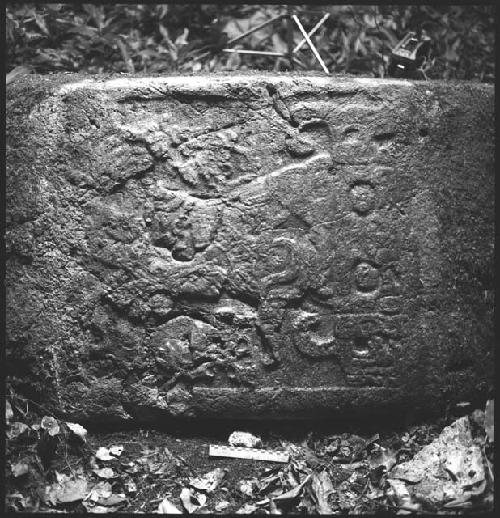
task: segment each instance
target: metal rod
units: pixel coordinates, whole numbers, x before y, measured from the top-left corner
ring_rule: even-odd
[[[326,20],[330,15],[330,13],[326,13],[321,19],[311,30],[308,34],[309,38],[311,38]],[[299,44],[294,48],[293,53],[296,53],[306,42],[305,38],[303,38]]]
[[[263,51],[246,50],[242,49],[222,49],[223,52],[244,54],[263,55],[281,57],[285,57],[286,55],[287,54],[277,52]]]
[[[287,56],[289,63],[290,69],[292,70],[294,69],[293,52],[293,24],[292,19],[293,13],[291,5],[287,5],[287,14],[286,18],[287,24]]]
[[[273,22],[283,18],[286,16],[282,14],[268,20],[247,31],[239,36],[232,39],[228,41],[228,45],[231,45],[243,39],[247,36],[259,30],[269,24],[273,23]]]
[[[311,41],[307,33],[298,19],[296,15],[292,15],[293,20],[294,20],[306,41],[314,54],[316,58],[319,62],[323,69],[326,74],[330,74],[329,73],[328,69],[322,59],[317,50]]]

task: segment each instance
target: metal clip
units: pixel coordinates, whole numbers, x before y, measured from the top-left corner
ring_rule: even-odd
[[[388,70],[388,75],[394,77],[416,78],[417,79],[423,78],[427,79],[424,71],[422,67],[430,59],[431,39],[427,36],[423,36],[419,39],[415,32],[409,32],[404,37],[393,49],[390,58]]]

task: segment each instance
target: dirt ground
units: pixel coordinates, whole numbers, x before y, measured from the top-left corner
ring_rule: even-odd
[[[475,516],[493,511],[493,471],[492,412],[465,405],[455,408],[443,417],[409,423],[400,416],[346,423],[326,421],[304,422],[169,422],[152,429],[104,430],[86,429],[41,413],[26,400],[16,396],[7,401],[6,511],[10,513],[25,512],[108,513],[283,514],[407,514],[429,512],[444,514],[471,513]],[[471,428],[475,443],[484,451],[485,479],[480,486],[448,497],[440,504],[419,499],[400,482],[391,481],[391,469],[414,458],[416,454],[439,437],[443,429],[464,415]],[[260,439],[259,449],[285,452],[290,457],[286,463],[209,457],[209,445],[229,446],[228,437],[237,429]]]

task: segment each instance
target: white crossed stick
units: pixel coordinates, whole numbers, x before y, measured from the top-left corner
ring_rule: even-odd
[[[327,13],[321,19],[311,30],[308,34],[309,38],[311,38],[323,24],[329,17],[330,15],[331,14]],[[296,46],[293,50],[293,54],[299,51],[306,42],[306,40],[304,37]]]
[[[314,34],[324,21],[328,18],[329,14],[326,14],[322,19],[310,32],[309,34],[307,33],[296,15],[292,15],[292,19],[294,20],[297,25],[303,36],[303,40],[299,44],[294,51],[295,52],[302,46],[304,41],[308,44],[316,58],[322,67],[325,73],[329,75],[329,71],[316,48],[310,39],[310,35]]]
[[[288,57],[291,63],[298,60],[292,56],[297,53],[304,44],[307,43],[326,74],[329,74],[329,71],[316,48],[310,39],[330,16],[330,13],[325,14],[317,24],[307,33],[296,15],[292,15],[290,7],[287,15],[282,14],[268,20],[248,30],[242,34],[228,41],[228,44],[233,44],[238,42],[251,34],[276,21],[284,18],[295,22],[304,38],[292,50],[291,24],[289,27]],[[224,48],[223,52],[240,54],[263,55],[281,57],[288,56],[281,52],[277,52]]]

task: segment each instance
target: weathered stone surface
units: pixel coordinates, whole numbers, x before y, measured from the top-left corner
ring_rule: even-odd
[[[395,466],[390,473],[390,478],[399,479],[407,483],[410,494],[420,502],[440,506],[457,498],[463,498],[468,491],[477,491],[480,495],[484,490],[484,484],[481,491],[480,485],[485,483],[486,476],[484,470],[482,453],[479,445],[475,443],[470,428],[469,419],[466,415],[444,429],[438,438],[418,452],[412,460]]]
[[[154,78],[132,77],[45,76],[16,83],[7,91],[7,372],[44,394],[46,405],[74,419],[146,419],[164,416],[265,417],[304,417],[362,413],[402,407],[429,407],[482,393],[492,378],[493,320],[494,162],[493,89],[486,85],[280,75],[239,75]]]

